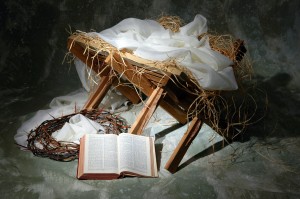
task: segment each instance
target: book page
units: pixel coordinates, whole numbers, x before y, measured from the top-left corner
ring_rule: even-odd
[[[142,175],[151,176],[151,161],[150,154],[149,137],[142,136],[124,133],[119,135],[119,160],[120,172],[123,171],[127,171],[135,173]]]
[[[90,134],[86,135],[86,142],[84,166],[84,173],[118,173],[118,154],[117,135],[111,134],[103,134],[105,135],[97,134]]]

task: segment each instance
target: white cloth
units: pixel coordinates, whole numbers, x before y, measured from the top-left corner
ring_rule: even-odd
[[[203,37],[199,42],[198,36],[207,31],[207,22],[206,18],[200,15],[196,15],[193,21],[186,25],[180,28],[180,32],[174,33],[169,30],[164,29],[158,22],[151,20],[143,20],[132,18],[125,19],[116,25],[99,33],[93,33],[96,34],[107,42],[119,49],[127,49],[132,50],[134,54],[145,59],[156,61],[163,61],[175,58],[178,63],[191,71],[200,85],[205,89],[212,90],[233,90],[237,89],[237,85],[231,65],[232,61],[222,54],[211,49],[208,41],[208,37]]]
[[[51,119],[60,117],[64,115],[71,114],[81,109],[84,105],[88,97],[87,92],[82,89],[80,89],[76,91],[64,96],[60,96],[53,99],[49,105],[49,109],[41,110],[37,111],[34,115],[28,115],[23,118],[21,118],[22,125],[21,126],[17,131],[17,133],[14,137],[16,143],[20,145],[25,147],[27,146],[27,142],[28,134],[31,130],[36,128],[43,122],[47,120],[51,120]]]
[[[33,129],[37,127],[46,120],[52,120],[50,119],[61,117],[61,116],[71,114],[82,109],[88,98],[88,94],[84,89],[80,89],[67,95],[54,98],[49,105],[49,109],[41,110],[37,111],[34,115],[30,114],[25,117],[21,118],[22,125],[17,131],[16,135],[14,137],[16,143],[22,146],[26,147],[27,143],[28,133]],[[129,108],[126,104],[126,99],[124,100],[125,97],[119,95],[114,92],[110,92],[104,99],[105,107],[107,107],[110,111],[114,113],[122,111],[125,111]],[[109,110],[104,109],[107,111]],[[69,127],[64,127],[67,128]],[[53,136],[54,132],[52,135]]]
[[[80,139],[83,135],[87,134],[91,134],[104,133],[105,129],[98,123],[91,120],[87,118],[81,114],[76,114],[69,119],[69,122],[65,123],[63,127],[59,130],[53,133],[52,136],[54,138],[58,141],[73,142],[79,144]]]
[[[81,82],[83,87],[86,91],[90,92],[90,85],[88,81],[89,77],[91,77],[91,75],[93,72],[93,70],[89,70],[87,66],[80,60],[77,58],[75,58],[74,63],[75,67]]]

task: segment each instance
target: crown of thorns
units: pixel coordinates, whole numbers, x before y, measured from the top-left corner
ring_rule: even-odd
[[[35,129],[31,130],[28,136],[28,142],[26,148],[31,151],[34,155],[42,157],[47,157],[54,160],[61,161],[71,161],[78,158],[79,150],[79,144],[71,142],[67,142],[59,141],[52,137],[52,133],[56,131],[61,129],[66,122],[68,122],[71,117],[77,114],[81,114],[90,119],[101,124],[104,128],[106,134],[115,134],[126,133],[129,127],[126,122],[123,118],[119,116],[106,111],[100,110],[92,110],[88,111],[84,110],[79,112],[63,116],[58,118],[54,118],[51,120],[47,120],[43,122]]]

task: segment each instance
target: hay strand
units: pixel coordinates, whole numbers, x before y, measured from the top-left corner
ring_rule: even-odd
[[[178,16],[172,16],[162,15],[157,21],[166,29],[168,29],[172,31],[173,32],[179,32],[180,28],[184,23],[182,19]]]

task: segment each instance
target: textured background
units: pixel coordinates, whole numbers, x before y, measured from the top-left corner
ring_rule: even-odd
[[[119,1],[115,0],[107,1],[96,0],[82,1],[66,0],[62,1],[50,0],[34,0],[25,2],[20,0],[6,0],[0,2],[0,57],[0,69],[1,89],[0,94],[3,98],[1,105],[21,106],[23,102],[34,96],[45,103],[53,96],[68,92],[74,88],[80,86],[74,68],[66,63],[62,64],[66,52],[66,41],[70,29],[86,31],[94,30],[99,31],[112,26],[124,18],[132,17],[156,19],[162,13],[179,16],[187,22],[191,21],[197,12],[203,15],[208,19],[209,30],[224,34],[229,33],[244,40],[247,44],[253,63],[256,76],[261,80],[270,82],[273,90],[279,87],[299,90],[299,71],[300,25],[300,5],[299,1],[241,1],[233,0],[229,1],[169,0],[163,1],[159,0],[147,1],[135,0]],[[7,97],[12,100],[3,100]]]
[[[263,122],[255,126],[250,130],[249,135],[266,139],[277,140],[274,146],[288,150],[286,157],[286,161],[295,165],[296,173],[283,172],[283,185],[280,181],[282,176],[270,173],[266,178],[275,183],[274,187],[265,190],[255,191],[267,184],[254,183],[258,180],[250,174],[236,184],[241,186],[240,182],[249,182],[245,187],[246,191],[244,197],[272,197],[279,193],[279,197],[299,197],[299,159],[299,154],[292,154],[292,151],[299,152],[300,106],[299,94],[300,86],[300,1],[294,0],[243,1],[233,0],[215,0],[211,1],[197,0],[128,0],[124,1],[116,0],[105,1],[101,0],[34,0],[30,1],[18,0],[5,0],[0,2],[0,150],[0,174],[1,192],[7,197],[11,194],[17,198],[29,198],[46,196],[37,192],[55,184],[73,184],[68,187],[70,192],[55,186],[48,192],[54,194],[54,198],[67,196],[74,197],[79,183],[69,178],[58,177],[58,182],[56,172],[64,173],[65,168],[55,169],[59,164],[45,160],[33,162],[34,169],[42,168],[41,173],[30,177],[30,166],[32,157],[19,151],[14,144],[13,136],[21,123],[23,115],[29,114],[46,107],[53,97],[68,93],[81,87],[74,66],[62,62],[66,53],[66,41],[70,31],[81,30],[87,32],[91,30],[99,31],[112,26],[125,18],[131,17],[156,19],[160,14],[179,15],[185,22],[190,22],[197,13],[204,15],[208,20],[208,30],[224,34],[228,33],[246,41],[255,72],[253,81],[261,88],[267,91],[269,102],[268,112]],[[163,195],[173,198],[191,197],[196,199],[200,196],[207,198],[237,196],[238,191],[232,187],[227,189],[224,185],[228,179],[221,175],[208,178],[199,184],[203,189],[193,186],[187,187],[179,182],[188,178],[183,176],[194,177],[189,173],[178,178],[163,180],[156,186],[138,181],[140,187],[149,197],[157,191],[169,190]],[[83,188],[84,183],[79,185],[85,191],[89,190],[90,196],[101,196],[93,189],[97,189],[104,184],[90,184]],[[122,189],[124,184],[113,183],[106,186],[102,193],[106,196],[110,196],[109,192],[114,191],[111,186]],[[184,191],[190,190],[190,195],[181,194],[177,186],[182,186]],[[131,179],[128,186],[134,190],[136,180]],[[246,164],[239,169],[241,173],[249,171]],[[275,156],[286,153],[280,151],[274,152]],[[297,148],[290,148],[290,140],[296,141],[292,146]],[[236,176],[238,172],[231,170],[232,176]],[[230,176],[231,183],[235,183],[234,178]],[[203,179],[207,173],[199,174]],[[133,193],[140,198],[143,194]],[[174,181],[178,183],[174,186],[170,185]],[[115,192],[116,198],[121,193]],[[255,153],[250,151],[249,157]],[[125,188],[126,194],[131,193]],[[37,185],[31,188],[30,184]],[[257,175],[262,174],[253,172]]]

